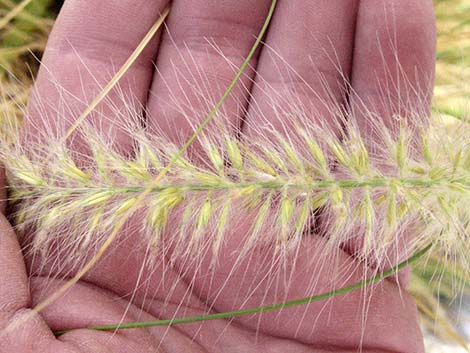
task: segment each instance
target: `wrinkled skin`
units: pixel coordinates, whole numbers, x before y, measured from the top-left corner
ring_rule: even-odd
[[[200,314],[212,309],[219,312],[298,298],[311,294],[313,282],[316,294],[331,287],[331,267],[351,265],[350,278],[338,280],[337,286],[358,281],[367,270],[345,251],[339,251],[336,258],[321,258],[325,240],[314,235],[303,239],[295,268],[290,268],[291,277],[288,288],[279,289],[279,283],[267,277],[266,259],[259,254],[243,261],[232,271],[241,234],[230,232],[216,267],[210,269],[204,257],[201,267],[176,261],[174,267],[159,265],[141,275],[146,283],[135,290],[144,254],[134,246],[137,233],[124,234],[108,255],[65,295],[21,326],[0,336],[0,352],[88,352],[355,352],[362,346],[363,352],[423,352],[415,303],[395,280],[386,280],[367,295],[366,318],[364,322],[364,293],[357,291],[333,300],[256,316],[175,326],[101,333],[78,328],[55,339],[52,330],[121,321],[149,320]],[[403,71],[410,79],[400,87],[399,97],[407,97],[405,104],[428,103],[434,67],[434,18],[431,0],[348,0],[292,1],[280,0],[265,41],[306,81],[280,82],[276,62],[266,50],[259,50],[251,64],[262,79],[251,93],[257,107],[246,107],[245,126],[256,124],[257,110],[269,117],[269,90],[298,89],[304,85],[315,86],[321,75],[328,85],[333,99],[351,104],[360,99],[370,111],[378,113],[384,119],[390,119],[399,102],[382,99],[377,82],[394,76],[397,57]],[[172,80],[173,67],[179,67],[183,77],[196,67],[203,72],[214,97],[219,97],[233,76],[233,68],[214,52],[207,38],[217,45],[229,60],[238,66],[247,54],[266,16],[271,1],[174,0],[167,23],[170,34],[159,32],[120,84],[123,93],[135,97],[135,102],[146,106],[148,128],[157,127],[173,139],[188,127],[187,120],[163,103],[171,98],[184,100],[181,91],[188,82]],[[57,84],[86,102],[92,100],[97,83],[104,84],[114,69],[122,64],[157,18],[167,0],[70,0],[65,3],[50,38],[36,85],[38,96],[32,98],[24,128],[26,132],[53,126],[59,99]],[[60,286],[59,272],[75,273],[77,268],[61,269],[23,256],[12,228],[2,215],[0,222],[0,328],[17,319]],[[108,120],[97,123],[99,118],[93,118],[97,127],[109,131],[117,148],[124,153],[131,149],[131,140]],[[247,99],[246,91],[238,87],[224,106],[236,125],[242,117],[237,103]],[[347,78],[357,95],[345,100],[340,76]],[[301,99],[307,108],[322,110],[318,98],[301,95]],[[195,119],[202,119],[207,109],[194,100]],[[388,47],[391,36],[396,37],[394,51]],[[254,72],[249,72],[243,83],[250,86],[249,75],[256,79]],[[415,97],[413,87],[421,87],[420,97]],[[323,267],[319,268],[312,258],[321,259]],[[330,59],[340,64],[341,75]],[[251,131],[247,126],[242,132],[249,136]],[[368,122],[358,118],[364,129]],[[188,283],[193,283],[193,290],[189,292]],[[376,43],[384,44],[380,51]]]

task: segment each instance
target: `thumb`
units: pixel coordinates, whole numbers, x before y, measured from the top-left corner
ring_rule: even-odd
[[[0,261],[0,329],[3,328],[4,320],[7,319],[18,310],[29,306],[30,300],[30,294],[27,275],[23,256],[16,235],[4,214],[6,207],[7,196],[5,178],[5,170],[3,166],[0,166]]]
[[[0,331],[4,329],[15,314],[20,310],[30,306],[30,293],[27,274],[23,256],[16,235],[4,214],[6,207],[7,195],[5,183],[5,170],[3,166],[0,166]]]

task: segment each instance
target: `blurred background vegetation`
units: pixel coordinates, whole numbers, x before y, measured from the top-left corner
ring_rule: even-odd
[[[62,1],[48,0],[0,0],[0,115],[9,118],[20,118],[29,93],[29,87],[38,68],[38,62],[46,44],[47,38]],[[458,119],[470,119],[470,0],[434,0],[438,29],[437,70],[433,108],[434,113],[444,118],[445,123],[451,125]],[[414,267],[411,279],[410,290],[416,299],[422,315],[423,330],[430,332],[444,341],[453,342],[468,351],[470,336],[464,332],[459,324],[462,319],[454,308],[459,306],[462,298],[470,298],[470,279],[468,274],[463,272],[451,259],[443,259],[436,253],[424,262]]]

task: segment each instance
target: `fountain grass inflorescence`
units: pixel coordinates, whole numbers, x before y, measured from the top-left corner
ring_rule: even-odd
[[[294,248],[301,237],[310,232],[320,209],[328,225],[328,239],[332,250],[347,242],[361,238],[361,246],[356,256],[381,260],[390,248],[412,227],[414,235],[406,243],[407,250],[412,251],[433,243],[467,267],[468,253],[469,212],[467,205],[470,199],[470,150],[468,142],[468,123],[463,121],[451,140],[442,132],[437,121],[428,127],[417,129],[414,124],[403,124],[393,133],[385,126],[375,125],[377,138],[371,144],[351,120],[345,122],[344,134],[337,136],[330,129],[312,125],[289,115],[293,128],[288,136],[274,132],[268,127],[259,127],[254,137],[237,139],[220,125],[215,131],[202,133],[197,139],[203,158],[191,158],[187,152],[178,157],[173,166],[157,185],[152,186],[144,201],[137,204],[138,197],[153,184],[155,178],[175,156],[181,148],[162,135],[150,133],[137,125],[126,127],[136,143],[134,154],[130,157],[116,152],[102,134],[85,123],[79,130],[90,153],[79,157],[61,139],[48,136],[47,143],[25,146],[12,137],[19,131],[9,131],[9,142],[2,141],[1,158],[7,170],[10,200],[16,206],[15,221],[17,231],[36,229],[34,244],[36,250],[46,249],[62,229],[70,231],[70,242],[79,247],[86,247],[100,235],[108,233],[123,214],[133,207],[145,239],[157,247],[162,234],[169,231],[188,240],[190,245],[181,239],[173,240],[191,252],[200,248],[199,243],[210,237],[215,257],[231,220],[241,211],[249,215],[250,235],[246,237],[246,251],[262,243],[275,244],[276,250]]]

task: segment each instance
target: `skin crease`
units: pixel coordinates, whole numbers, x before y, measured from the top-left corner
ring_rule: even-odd
[[[58,353],[125,352],[357,352],[362,345],[362,352],[392,352],[415,353],[424,351],[415,305],[410,297],[395,281],[386,280],[369,293],[358,291],[328,301],[256,316],[176,326],[102,333],[78,328],[55,339],[52,330],[96,324],[196,315],[212,310],[220,312],[303,297],[354,282],[362,278],[366,269],[347,253],[339,250],[335,258],[321,257],[326,240],[314,236],[303,239],[295,262],[288,265],[289,285],[283,288],[287,278],[281,273],[269,278],[269,258],[258,253],[236,264],[237,254],[248,228],[231,226],[215,269],[209,267],[210,257],[204,256],[194,261],[175,260],[173,267],[162,261],[152,270],[140,271],[145,253],[134,244],[140,235],[126,227],[107,256],[65,295],[17,330],[0,333],[0,352],[53,352]],[[323,76],[331,89],[330,96],[310,97],[303,92],[300,96],[305,109],[319,112],[327,120],[329,113],[321,108],[320,99],[330,99],[339,104],[363,102],[369,111],[378,112],[383,119],[391,119],[400,96],[385,107],[377,83],[383,78],[394,79],[397,57],[404,73],[414,79],[400,87],[399,95],[403,94],[408,105],[423,99],[415,96],[412,87],[424,88],[424,106],[428,104],[434,67],[435,25],[432,0],[346,0],[294,1],[280,0],[265,40],[306,81],[279,82],[278,62],[265,50],[259,50],[250,64],[259,75],[250,70],[223,107],[232,123],[241,126],[244,120],[243,132],[250,137],[250,125],[263,123],[256,120],[258,115],[270,116],[270,90],[302,90],[306,84],[312,86]],[[235,66],[239,66],[248,52],[269,8],[270,1],[228,0],[174,0],[167,24],[169,33],[159,33],[121,82],[122,95],[135,97],[135,106],[146,105],[146,121],[150,129],[157,128],[176,141],[190,128],[183,115],[164,103],[176,98],[190,103],[195,123],[206,115],[207,108],[197,97],[183,95],[191,86],[191,71],[204,72],[213,97],[220,97],[233,75],[233,68],[212,50],[206,39],[210,37]],[[97,83],[104,84],[113,70],[124,62],[168,2],[161,0],[70,0],[65,2],[50,38],[36,85],[38,95],[32,96],[24,125],[25,137],[33,139],[35,129],[50,129],[60,123],[57,112],[60,99],[79,111],[93,98]],[[45,261],[22,256],[16,237],[6,218],[0,217],[0,329],[19,317],[64,283],[58,277],[75,273],[78,267],[60,266],[63,254]],[[133,141],[111,120],[100,120],[97,115],[90,117],[96,127],[104,130],[120,152],[129,153]],[[346,100],[337,69],[330,58],[337,57],[344,77],[348,79],[357,95]],[[331,268],[350,268],[348,279],[342,276],[331,284]],[[386,49],[391,32],[398,38],[393,52]],[[81,103],[59,93],[57,85],[81,99]],[[245,87],[251,88],[250,78],[258,82],[249,97]],[[374,43],[383,43],[383,56],[378,55]],[[182,80],[171,80],[178,66]],[[365,297],[368,320],[363,320]],[[121,104],[115,92],[109,98]],[[100,106],[101,113],[109,113],[107,106]],[[361,128],[368,129],[364,118]],[[193,284],[189,294],[188,282]]]

